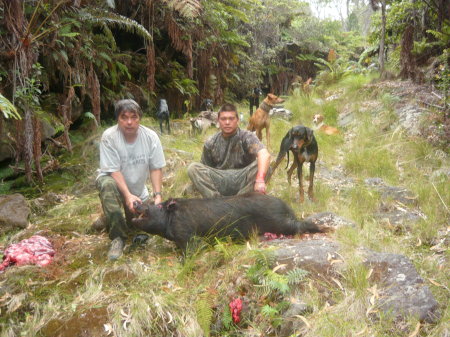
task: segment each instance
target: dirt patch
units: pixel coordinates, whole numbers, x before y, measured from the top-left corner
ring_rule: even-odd
[[[77,312],[69,319],[65,321],[61,319],[56,319],[50,320],[46,326],[40,330],[43,337],[96,337],[107,336],[107,332],[105,331],[104,326],[108,321],[108,315],[107,308],[103,307],[97,308],[90,308],[81,312]]]

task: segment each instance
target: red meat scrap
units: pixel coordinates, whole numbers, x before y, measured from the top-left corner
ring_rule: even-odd
[[[40,266],[46,266],[52,261],[55,251],[52,246],[52,245],[48,239],[39,235],[36,235],[11,245],[4,251],[3,261],[0,265],[0,273],[7,267],[14,264],[19,265],[17,266],[32,264],[36,264]]]
[[[242,301],[240,298],[236,298],[229,303],[229,307],[232,315],[233,322],[235,323],[239,323],[241,318],[240,319],[240,314],[242,310]]]
[[[276,234],[274,233],[266,232],[265,234],[264,232],[264,237],[265,241],[268,241],[278,239],[290,239],[294,237],[291,235]]]

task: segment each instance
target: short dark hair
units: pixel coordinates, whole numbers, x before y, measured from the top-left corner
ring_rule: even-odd
[[[119,117],[122,112],[126,111],[136,113],[138,114],[141,119],[143,114],[142,110],[137,102],[131,99],[122,99],[124,100],[120,100],[115,103],[115,107],[114,114],[117,121]]]
[[[226,103],[222,105],[218,112],[218,118],[220,118],[220,116],[221,112],[226,111],[236,112],[235,113],[237,118],[239,118],[236,106],[230,103]]]

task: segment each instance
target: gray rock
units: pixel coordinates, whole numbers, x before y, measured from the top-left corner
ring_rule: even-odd
[[[355,223],[349,220],[339,216],[331,212],[324,212],[320,213],[314,214],[306,218],[305,220],[310,220],[312,221],[320,227],[323,228],[336,229],[340,227],[347,226],[355,227],[356,225]]]
[[[401,203],[405,205],[417,205],[417,196],[412,192],[403,187],[399,187],[386,185],[384,181],[380,178],[366,178],[365,182],[367,186],[375,188],[381,195],[381,200],[384,202],[390,200],[396,201]]]
[[[386,313],[391,313],[397,319],[406,318],[409,316],[417,317],[420,321],[432,322],[436,321],[440,316],[439,307],[438,303],[433,296],[429,288],[424,284],[424,280],[420,277],[411,261],[404,256],[396,254],[371,252],[367,253],[365,265],[373,269],[372,278],[376,281],[380,282],[382,286],[379,296],[379,306],[382,311]]]
[[[280,336],[290,336],[302,328],[306,324],[298,317],[299,315],[303,316],[306,314],[310,313],[314,310],[310,306],[300,301],[291,301],[290,307],[286,311],[282,316],[283,317],[281,326],[280,327]]]
[[[441,316],[437,302],[409,259],[402,255],[361,250],[364,257],[364,265],[374,270],[371,274],[371,281],[377,284],[380,293],[376,298],[373,312],[380,311],[398,320],[406,320],[411,316],[416,317],[422,321],[433,322]],[[274,266],[279,265],[285,265],[278,271],[285,273],[295,268],[299,268],[309,271],[311,276],[322,281],[328,279],[333,284],[332,278],[341,279],[341,271],[344,267],[343,259],[339,253],[339,245],[335,242],[324,239],[305,240],[289,239],[270,241],[270,245],[276,247],[274,252],[275,258]]]
[[[390,225],[397,227],[408,227],[413,224],[415,224],[425,218],[424,214],[417,210],[405,208],[398,205],[394,205],[382,204],[377,212],[373,213],[375,218],[381,221],[387,221],[389,226]]]
[[[355,120],[355,115],[354,113],[349,111],[350,112],[340,114],[338,117],[338,121],[337,122],[339,127],[344,128],[352,124]]]
[[[300,268],[309,271],[313,277],[320,277],[329,276],[338,277],[336,270],[331,261],[340,259],[338,253],[339,247],[337,243],[325,239],[313,240],[303,240],[291,239],[289,240],[276,240],[270,241],[270,245],[279,247],[275,252],[277,266],[285,263],[286,267],[282,270],[285,272],[296,268]]]
[[[30,209],[25,198],[20,194],[13,194],[11,195],[6,195],[0,196],[0,233],[2,234],[15,229],[20,228],[22,229],[27,227],[28,223],[28,217],[30,213]]]
[[[282,107],[278,107],[280,108],[274,107],[276,108],[271,109],[269,113],[270,116],[274,117],[278,117],[283,118],[287,120],[289,120],[291,119],[293,114],[292,113],[291,111]]]

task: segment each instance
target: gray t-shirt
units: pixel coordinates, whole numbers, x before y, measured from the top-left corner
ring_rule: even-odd
[[[142,200],[147,200],[149,193],[146,184],[150,170],[159,169],[166,165],[165,159],[161,143],[156,133],[145,126],[140,125],[138,131],[138,135],[134,143],[127,143],[120,129],[116,125],[105,130],[102,136],[100,146],[100,172],[98,176],[107,175],[111,173],[120,171],[123,175],[130,193],[137,196]]]

